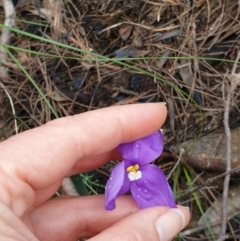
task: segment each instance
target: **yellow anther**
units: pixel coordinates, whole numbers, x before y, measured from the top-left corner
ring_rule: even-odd
[[[139,165],[137,164],[133,166],[129,166],[127,169],[127,172],[132,172],[137,173],[137,172],[139,169]]]

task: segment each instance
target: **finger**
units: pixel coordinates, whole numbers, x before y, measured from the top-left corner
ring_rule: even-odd
[[[99,167],[106,163],[107,161],[112,160],[122,160],[122,157],[118,150],[115,148],[114,150],[106,152],[107,153],[97,154],[99,155],[86,156],[82,158],[81,157],[81,161],[77,162],[67,175],[70,176],[80,172],[87,172]],[[91,165],[95,165],[94,167]]]
[[[1,212],[0,219],[0,240],[9,241],[31,240],[32,241],[39,241],[33,234],[26,226],[18,216],[7,206],[4,203],[0,202],[0,214]]]
[[[7,170],[17,172],[21,178],[30,184],[36,190],[46,188],[65,176],[74,168],[81,172],[81,166],[92,170],[102,164],[103,160],[99,163],[95,157],[94,161],[85,161],[88,157],[105,155],[121,143],[131,141],[147,135],[155,131],[162,125],[166,117],[166,108],[163,104],[149,103],[147,104],[140,104],[114,107],[93,111],[70,117],[63,118],[50,122],[43,126],[23,133],[13,137],[0,145],[2,149],[1,160],[4,160],[4,164],[8,163],[9,166]]]
[[[29,214],[30,220],[25,219],[25,222],[39,239],[39,240],[52,241],[56,240],[59,241],[63,240],[74,241],[80,238],[88,238],[97,234],[111,226],[123,218],[139,210],[139,209],[131,196],[125,196],[118,198],[118,208],[111,212],[105,210],[103,205],[104,201],[104,195],[100,195],[98,196],[74,197],[61,197],[47,201],[47,202],[35,209]]]
[[[122,241],[130,241],[134,240],[141,241],[149,240],[154,241],[169,241],[173,239],[175,235],[176,235],[188,224],[190,217],[189,213],[189,209],[180,206],[176,209],[172,209],[165,207],[157,207],[145,209],[135,213],[123,219],[111,227],[102,232],[98,235],[88,241],[103,241],[107,240]]]

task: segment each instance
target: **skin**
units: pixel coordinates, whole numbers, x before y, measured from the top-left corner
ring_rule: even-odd
[[[22,241],[29,240],[33,241],[40,240],[48,241],[75,240],[81,237],[92,237],[91,241],[120,240],[159,240],[158,236],[153,224],[157,218],[170,209],[166,207],[156,207],[143,210],[139,210],[133,199],[128,196],[123,196],[117,199],[117,208],[113,211],[105,211],[104,206],[104,196],[70,197],[65,196],[50,199],[60,186],[63,178],[71,175],[96,169],[111,159],[120,159],[119,153],[115,149],[121,143],[136,140],[152,133],[161,127],[165,120],[167,111],[163,104],[138,104],[118,107],[113,107],[85,113],[52,121],[42,126],[10,138],[0,144],[0,240]],[[185,215],[186,225],[189,220],[189,212],[184,207],[179,207]],[[176,233],[182,228],[177,228]]]

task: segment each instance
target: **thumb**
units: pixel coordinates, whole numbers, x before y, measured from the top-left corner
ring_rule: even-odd
[[[189,209],[182,206],[178,206],[178,208],[172,209],[165,207],[155,207],[141,210],[123,219],[104,231],[98,235],[88,241],[104,241],[108,240],[121,241],[144,241],[148,240],[155,241],[169,241],[183,229],[188,223],[190,218]]]

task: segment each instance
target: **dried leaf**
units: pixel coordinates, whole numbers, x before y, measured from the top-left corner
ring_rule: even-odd
[[[185,66],[181,68],[180,69],[179,73],[182,79],[188,86],[192,88],[193,87],[195,87],[192,85],[195,85],[194,81],[189,69],[189,66]],[[197,104],[202,105],[202,98],[201,93],[197,92],[199,91],[194,90],[193,92],[193,96],[192,97]],[[183,59],[181,61],[182,66],[183,65],[185,65],[183,64],[187,63],[187,61]]]
[[[161,56],[162,57],[164,57],[155,61],[157,62],[155,64],[158,69],[162,69],[162,68],[165,64],[168,59],[167,57],[168,57],[171,51],[170,50],[166,50]]]
[[[180,29],[176,29],[169,32],[163,33],[156,33],[154,37],[155,37],[153,41],[153,42],[157,42],[163,40],[173,37],[178,36],[181,32],[181,30]]]
[[[115,53],[116,57],[119,58],[137,57],[142,57],[148,54],[149,52],[150,51],[138,50],[134,50],[118,49],[120,50],[116,50]]]
[[[133,41],[133,45],[137,48],[141,48],[143,46],[143,42],[142,38],[139,37],[135,37]]]
[[[59,101],[65,101],[69,99],[56,90],[55,90],[51,92],[51,94],[50,92],[48,96],[54,100],[57,101],[61,102]]]
[[[134,26],[129,25],[127,26],[121,27],[118,32],[119,32],[120,36],[121,36],[122,40],[126,41],[129,37],[131,34],[133,27]]]

